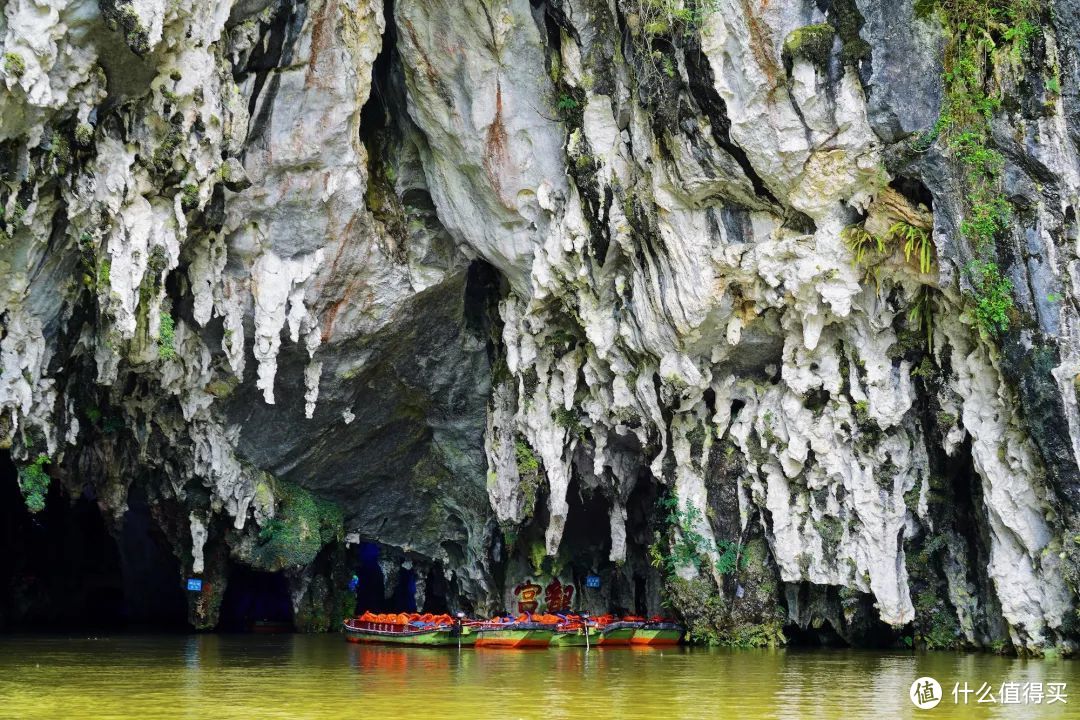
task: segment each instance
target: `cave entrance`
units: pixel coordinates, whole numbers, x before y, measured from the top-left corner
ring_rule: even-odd
[[[0,631],[115,631],[152,628],[156,631],[186,631],[186,603],[180,583],[180,566],[151,519],[146,498],[134,490],[129,498],[129,511],[115,534],[108,530],[92,493],[88,488],[79,498],[69,498],[56,481],[51,481],[44,509],[31,515],[19,490],[16,467],[7,451],[0,454]]]
[[[402,568],[399,572],[396,587],[390,601],[390,612],[405,612],[409,613],[416,612],[416,575],[413,569]]]
[[[280,572],[262,572],[240,565],[230,563],[228,581],[222,602],[217,629],[224,632],[291,632],[293,628],[293,610],[286,577]]]
[[[822,647],[835,648],[845,648],[851,646],[836,631],[830,622],[824,621],[819,624],[812,623],[803,628],[793,623],[784,626],[783,632],[788,641],[788,646],[794,648],[818,648]]]
[[[428,571],[425,584],[425,596],[423,608],[423,612],[437,614],[449,613],[449,604],[447,598],[449,591],[449,585],[441,566],[433,566]]]
[[[358,614],[368,611],[377,612],[387,612],[390,608],[385,596],[385,580],[378,562],[380,551],[377,544],[368,542],[361,542],[355,548],[355,559],[354,572],[359,580],[356,590],[356,609]]]

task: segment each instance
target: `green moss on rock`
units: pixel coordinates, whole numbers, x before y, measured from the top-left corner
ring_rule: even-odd
[[[320,549],[328,543],[342,541],[344,537],[343,515],[341,509],[332,502],[318,498],[309,491],[292,483],[276,480],[267,480],[272,484],[275,503],[275,514],[263,527],[245,560],[255,568],[268,571],[275,571],[290,567],[301,567],[313,562]]]
[[[785,39],[782,56],[785,66],[790,69],[796,58],[804,58],[819,68],[825,68],[828,63],[834,41],[835,31],[833,27],[825,22],[794,29]]]
[[[24,59],[19,54],[12,52],[4,53],[4,71],[7,76],[17,78],[25,74],[26,66]]]

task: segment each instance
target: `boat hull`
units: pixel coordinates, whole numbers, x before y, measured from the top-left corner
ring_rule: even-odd
[[[630,644],[636,646],[669,646],[678,645],[682,637],[683,632],[681,628],[656,628],[644,627],[634,631],[634,633],[630,640]]]
[[[598,644],[604,646],[629,646],[633,637],[640,625],[628,623],[613,623],[614,627],[610,626],[601,630]]]
[[[580,630],[573,630],[571,631],[556,631],[553,636],[550,642],[550,646],[557,647],[580,646],[598,645],[599,637],[595,630],[591,631],[587,640],[584,632]]]
[[[428,630],[397,632],[389,632],[353,627],[346,624],[344,628],[345,637],[348,642],[363,644],[401,645],[427,647],[445,647],[470,646],[476,643],[476,634],[465,628],[459,636],[452,628],[443,628]]]
[[[552,630],[546,629],[525,629],[508,628],[504,629],[482,630],[477,632],[475,647],[502,648],[522,648],[549,647],[554,634]]]

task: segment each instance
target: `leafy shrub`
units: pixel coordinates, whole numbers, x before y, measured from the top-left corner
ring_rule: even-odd
[[[40,512],[45,507],[48,488],[50,483],[50,476],[44,471],[44,466],[52,462],[47,454],[39,454],[32,462],[20,468],[18,472],[18,482],[28,510],[32,513]]]

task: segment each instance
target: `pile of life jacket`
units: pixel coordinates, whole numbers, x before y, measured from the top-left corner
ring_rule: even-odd
[[[430,613],[378,613],[378,614],[367,611],[356,619],[362,623],[374,623],[418,627],[440,627],[453,625],[454,620],[450,615],[444,614],[437,615]]]

